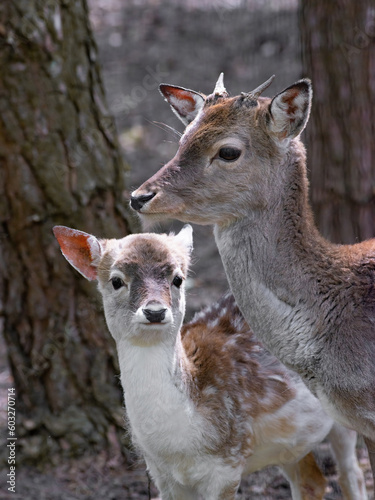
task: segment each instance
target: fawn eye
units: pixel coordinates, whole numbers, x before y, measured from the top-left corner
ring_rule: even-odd
[[[226,161],[234,161],[239,158],[241,154],[241,150],[237,148],[231,147],[222,147],[219,151],[218,155],[220,159],[222,159]]]
[[[111,279],[112,285],[115,290],[117,290],[125,285],[122,279],[118,277],[115,277]]]
[[[183,281],[183,280],[180,276],[176,275],[173,280],[172,282],[174,286],[176,286],[178,288],[180,287]]]

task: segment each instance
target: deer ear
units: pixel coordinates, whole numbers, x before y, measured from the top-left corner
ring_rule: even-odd
[[[198,113],[205,103],[205,96],[197,92],[179,87],[166,84],[161,84],[159,88],[161,93],[170,105],[172,110],[183,123],[186,126],[195,119]]]
[[[187,225],[184,225],[180,232],[175,236],[175,239],[180,243],[188,250],[189,254],[192,252],[193,248],[193,230],[191,225],[189,224],[185,224]]]
[[[54,234],[61,248],[63,255],[72,266],[86,278],[91,281],[97,279],[97,268],[102,252],[102,247],[97,238],[87,233],[63,226],[55,226],[53,229]]]
[[[269,125],[271,131],[280,139],[291,139],[299,135],[305,127],[309,117],[312,98],[312,87],[310,79],[302,79],[275,96],[272,100],[269,109],[271,117]]]

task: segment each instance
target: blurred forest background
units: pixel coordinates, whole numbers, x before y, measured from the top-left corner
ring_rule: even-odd
[[[372,1],[274,0],[87,0],[19,0],[0,3],[0,326],[1,342],[0,371],[0,498],[45,499],[141,499],[158,494],[148,482],[143,466],[135,463],[125,431],[116,351],[105,325],[95,289],[66,264],[51,233],[52,225],[63,224],[104,237],[118,237],[140,230],[137,220],[128,209],[129,194],[176,153],[178,138],[168,127],[182,131],[182,126],[158,92],[158,85],[163,82],[211,93],[220,71],[224,71],[226,87],[231,94],[252,90],[274,73],[277,77],[266,95],[273,95],[305,75],[313,79],[314,103],[304,139],[307,147],[312,200],[317,223],[324,235],[336,242],[353,242],[375,236],[375,7]],[[210,227],[195,227],[195,260],[189,282],[187,317],[216,299],[228,288]],[[238,498],[275,499],[291,498],[288,485],[275,468],[252,475],[242,483]],[[6,407],[8,387],[16,387],[17,437],[16,495],[7,492]],[[336,483],[337,475],[328,446],[324,443],[317,452],[320,463],[329,480],[326,499],[342,498]],[[372,492],[366,452],[360,444],[358,453]],[[161,226],[160,231],[179,228],[178,223]]]

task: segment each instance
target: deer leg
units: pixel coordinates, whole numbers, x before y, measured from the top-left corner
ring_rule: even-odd
[[[179,484],[173,479],[173,477],[167,474],[160,469],[155,462],[145,457],[146,464],[152,478],[159,491],[162,500],[196,500],[197,496],[196,492],[189,488]]]
[[[235,500],[237,491],[239,486],[239,481],[236,481],[231,484],[227,485],[220,493],[218,498],[220,499],[218,500]]]
[[[172,480],[168,480],[158,477],[160,478],[155,479],[155,483],[159,489],[162,500],[197,500],[197,492],[190,488],[180,485]]]
[[[311,452],[297,462],[280,466],[290,483],[293,500],[323,500],[326,487],[326,480],[317,465],[313,455]]]
[[[235,500],[236,496],[240,483],[241,478],[241,474],[233,474],[232,478],[226,477],[224,473],[221,478],[218,474],[213,474],[210,478],[206,478],[206,482],[199,487],[200,498],[204,498],[206,500]]]
[[[364,439],[368,452],[374,482],[374,486],[375,484],[375,441],[370,439],[366,437],[364,437]]]
[[[345,500],[367,500],[367,494],[365,486],[364,474],[358,463],[356,452],[357,432],[343,427],[339,424],[335,423],[332,428],[328,436],[336,459],[339,475],[339,483]]]

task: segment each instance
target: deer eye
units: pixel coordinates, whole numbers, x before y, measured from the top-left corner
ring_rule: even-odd
[[[180,276],[176,275],[173,280],[172,282],[174,286],[176,286],[178,288],[180,287],[183,281],[183,280]]]
[[[117,290],[125,285],[122,279],[118,277],[113,277],[111,280],[113,288],[116,290]]]
[[[241,154],[241,150],[237,148],[231,147],[222,147],[219,151],[218,155],[220,159],[222,159],[226,161],[234,161],[239,158]]]

